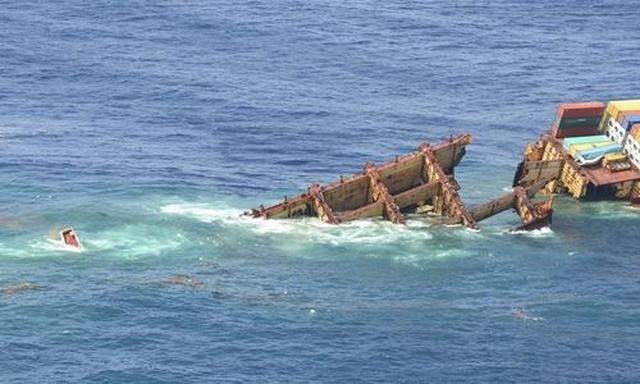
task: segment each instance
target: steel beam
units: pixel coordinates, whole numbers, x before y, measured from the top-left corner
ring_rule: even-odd
[[[313,200],[314,207],[319,218],[323,221],[332,224],[339,224],[340,221],[331,208],[327,203],[324,197],[321,186],[317,184],[313,184],[309,189],[309,194],[312,196]]]
[[[451,181],[449,177],[444,171],[437,160],[431,147],[427,144],[423,144],[420,148],[425,158],[425,175],[428,182],[439,182],[441,185],[441,193],[433,204],[437,212],[453,219],[456,221],[460,221],[466,226],[470,228],[477,228],[477,224],[464,205],[454,185]]]
[[[380,175],[377,170],[371,163],[366,166],[366,173],[370,179],[372,191],[372,196],[374,201],[383,201],[386,215],[386,218],[396,224],[404,224],[406,221],[395,202],[392,195],[389,192],[387,188],[381,180]]]

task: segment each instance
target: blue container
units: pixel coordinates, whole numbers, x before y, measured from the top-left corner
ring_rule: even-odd
[[[619,144],[613,144],[609,145],[592,149],[578,152],[576,156],[586,160],[592,160],[603,156],[607,154],[613,153],[622,152],[622,146]]]
[[[586,144],[591,143],[608,142],[612,141],[605,135],[595,135],[593,136],[586,136],[566,138],[564,139],[563,144],[564,149],[568,151],[571,145],[576,144]]]
[[[640,115],[628,115],[630,116],[625,116],[621,124],[622,127],[626,129],[627,132],[631,130],[631,127],[635,124],[636,124],[640,123]]]

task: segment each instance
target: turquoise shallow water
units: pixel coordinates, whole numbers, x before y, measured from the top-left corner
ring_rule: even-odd
[[[0,186],[0,288],[27,281],[41,289],[0,296],[0,382],[106,383],[297,382],[602,382],[638,382],[639,307],[638,213],[617,202],[576,203],[564,197],[557,200],[553,230],[511,234],[519,219],[510,213],[495,217],[475,232],[413,217],[405,227],[369,220],[335,227],[311,219],[291,222],[250,220],[238,216],[244,209],[302,191],[311,183],[358,171],[366,160],[380,162],[414,149],[422,140],[437,141],[455,132],[471,131],[475,140],[457,171],[465,200],[474,205],[506,191],[524,145],[552,123],[555,105],[562,101],[637,97],[637,9],[632,2],[386,2],[167,2],[158,3],[0,2]],[[86,247],[83,253],[72,252],[47,239],[51,228],[73,224]],[[193,276],[204,284],[196,288],[161,283],[175,274]]]

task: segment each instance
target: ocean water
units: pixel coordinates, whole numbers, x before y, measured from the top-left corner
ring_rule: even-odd
[[[405,227],[373,220],[332,227],[313,220],[267,222],[238,217],[242,210],[298,193],[310,184],[357,172],[367,160],[380,162],[414,149],[423,140],[436,142],[457,132],[472,132],[475,140],[457,171],[465,200],[473,205],[505,192],[525,143],[550,126],[558,102],[637,97],[640,74],[638,8],[635,1],[301,1],[108,1],[80,2],[0,1],[0,290],[0,383],[510,383],[631,383],[640,381],[640,214],[617,202],[578,203],[566,198],[557,199],[553,230],[511,233],[519,218],[508,212],[483,224],[480,231],[442,227],[431,221],[413,217]],[[80,254],[48,240],[50,230],[72,224],[86,247]],[[173,275],[186,275],[201,282],[192,287],[165,283]],[[5,288],[25,282],[39,288],[12,293]]]

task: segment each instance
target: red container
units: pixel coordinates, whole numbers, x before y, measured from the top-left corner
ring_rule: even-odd
[[[564,103],[559,106],[557,111],[557,115],[560,119],[567,118],[594,117],[600,117],[604,112],[606,107],[603,102],[592,102],[570,103]]]
[[[554,137],[559,138],[586,136],[596,135],[600,134],[597,127],[589,126],[583,127],[574,127],[562,129],[558,129],[557,127],[553,127],[551,132]]]

